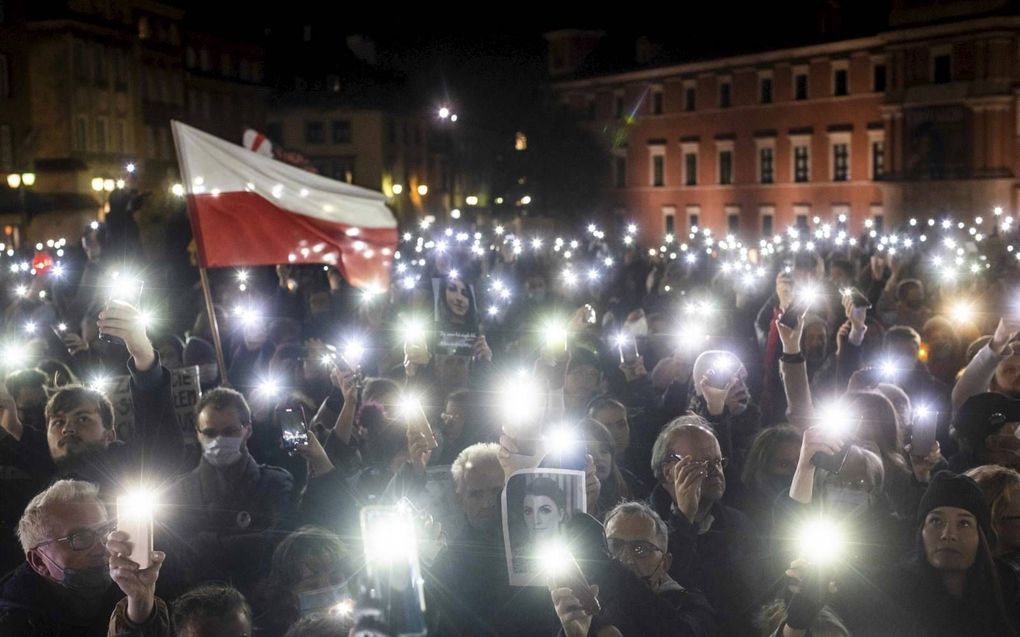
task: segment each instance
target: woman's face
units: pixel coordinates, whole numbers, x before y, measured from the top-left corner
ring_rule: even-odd
[[[558,533],[559,526],[563,519],[563,513],[552,498],[544,495],[537,495],[527,494],[524,499],[524,515],[527,526],[536,538],[546,538],[554,536]]]
[[[463,431],[466,423],[463,407],[459,403],[452,401],[447,401],[445,408],[441,416],[443,427],[442,431],[448,438],[453,439],[459,438]]]
[[[964,509],[956,507],[939,507],[929,512],[924,521],[922,529],[922,538],[927,561],[934,569],[942,571],[963,571],[972,567],[975,563],[979,541],[978,523],[974,515]]]
[[[611,445],[596,441],[587,441],[587,453],[593,456],[596,470],[596,474],[600,481],[605,482],[611,475],[613,464],[613,457]]]
[[[994,527],[999,539],[998,549],[1004,554],[1020,551],[1020,492],[1013,491],[1009,504],[1001,511],[1000,515],[994,522]]]
[[[445,299],[448,307],[453,315],[458,318],[463,318],[467,316],[470,308],[470,303],[468,290],[466,285],[461,281],[454,279],[447,282],[445,290]]]
[[[999,363],[995,371],[995,382],[997,389],[1005,393],[1013,395],[1020,394],[1020,355],[1012,355]]]
[[[771,457],[766,459],[765,467],[765,471],[768,475],[775,476],[779,476],[792,477],[795,473],[799,458],[800,450],[800,444],[792,441],[782,443],[777,445]]]

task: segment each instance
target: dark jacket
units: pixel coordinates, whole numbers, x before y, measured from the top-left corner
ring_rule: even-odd
[[[184,443],[173,402],[170,373],[160,365],[157,354],[156,364],[149,370],[139,373],[131,359],[127,365],[130,375],[130,388],[135,418],[134,430],[128,442],[114,441],[102,452],[82,455],[57,466],[50,456],[46,432],[26,427],[20,443],[8,438],[3,444],[15,444],[17,466],[45,483],[58,479],[78,479],[98,485],[102,499],[111,499],[123,491],[126,485],[161,483],[178,472],[184,457]]]
[[[754,528],[746,516],[737,510],[717,502],[710,511],[714,519],[708,531],[699,534],[698,527],[674,509],[672,499],[662,485],[657,485],[649,498],[649,504],[667,523],[669,530],[669,552],[674,556],[669,573],[682,586],[703,592],[724,623],[719,634],[726,635],[753,635],[750,617],[756,606],[757,589],[760,584],[763,562],[758,540],[762,533]]]
[[[426,577],[427,606],[430,610],[430,633],[447,637],[487,637],[491,636],[522,637],[550,637],[559,627],[548,589],[541,587],[510,587],[502,536],[498,529],[479,531],[466,524],[461,535],[440,553]]]
[[[80,602],[75,605],[73,595],[67,590],[37,574],[26,562],[0,579],[0,634],[4,637],[98,637],[106,635],[109,618],[117,600],[123,597],[123,592],[112,582],[104,595],[94,602]]]

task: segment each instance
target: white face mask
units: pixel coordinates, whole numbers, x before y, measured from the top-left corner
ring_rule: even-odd
[[[210,464],[216,467],[223,467],[231,465],[241,459],[242,455],[242,448],[244,441],[244,437],[235,437],[219,436],[208,442],[202,442],[203,458]]]

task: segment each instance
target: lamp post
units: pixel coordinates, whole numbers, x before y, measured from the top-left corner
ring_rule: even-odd
[[[94,177],[91,181],[91,187],[97,194],[102,192],[102,204],[100,217],[104,218],[107,211],[110,193],[115,189],[119,187],[123,187],[123,180],[115,180],[111,178],[99,177]]]
[[[18,192],[19,202],[19,216],[20,218],[18,236],[14,238],[16,247],[20,247],[21,237],[22,232],[27,234],[28,226],[30,222],[27,200],[27,190],[35,185],[36,179],[35,173],[31,172],[26,172],[22,173],[14,173],[8,174],[6,180],[8,186]]]

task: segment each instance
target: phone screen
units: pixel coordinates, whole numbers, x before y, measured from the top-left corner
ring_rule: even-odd
[[[371,581],[369,589],[376,605],[386,610],[386,621],[393,634],[402,636],[427,635],[424,612],[425,606],[423,582],[413,516],[410,512],[401,511],[399,507],[370,505],[363,507],[360,514],[366,573]]]
[[[308,442],[308,431],[303,412],[301,409],[289,408],[284,408],[279,411],[282,436],[283,449],[290,451]]]
[[[913,455],[923,456],[927,455],[936,440],[938,411],[918,407],[912,411],[911,438],[911,451]]]

